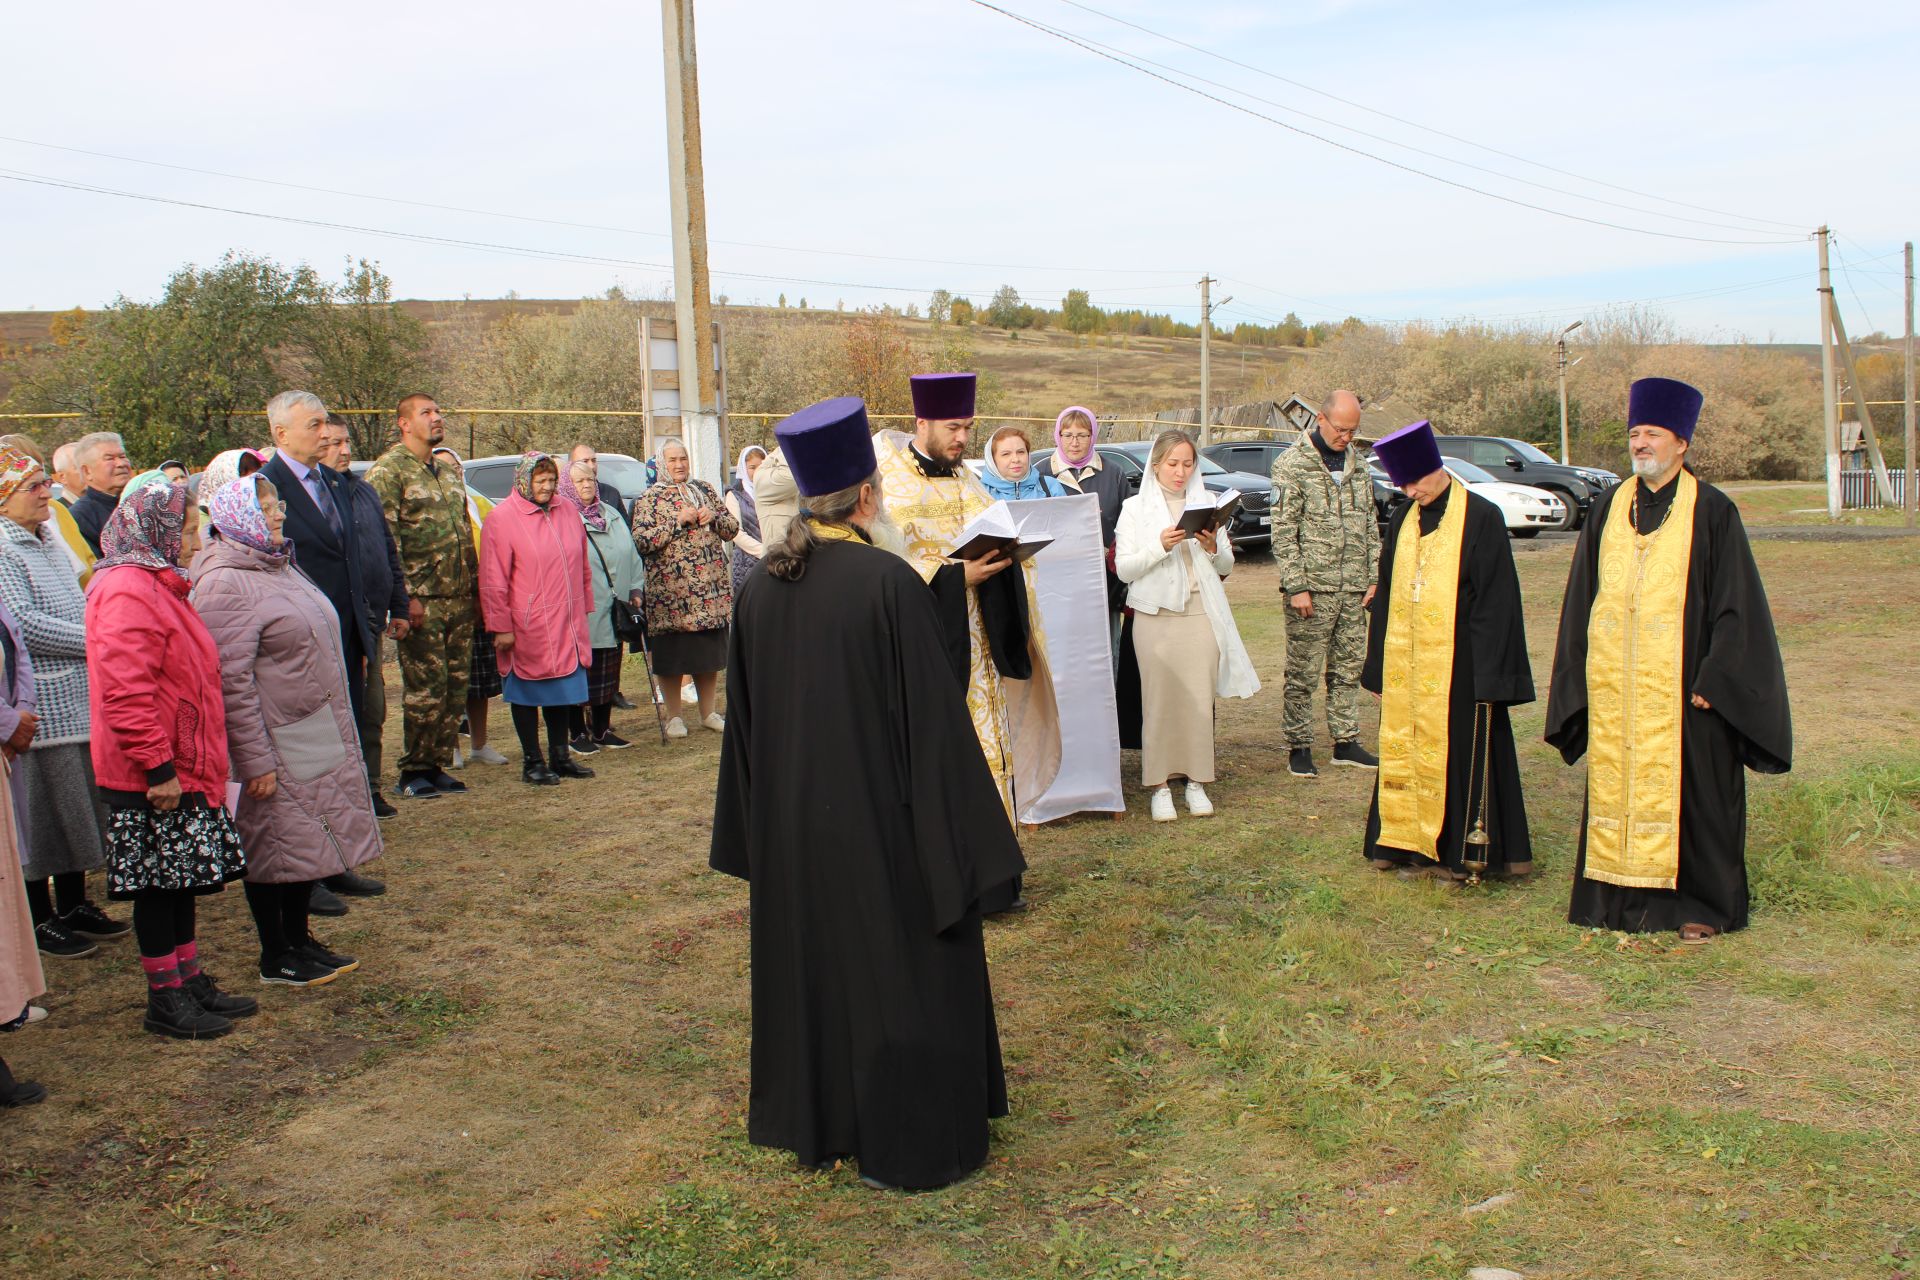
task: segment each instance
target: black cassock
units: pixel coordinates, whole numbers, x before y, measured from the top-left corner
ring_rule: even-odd
[[[1443,865],[1458,872],[1462,869],[1463,839],[1479,816],[1484,773],[1486,785],[1487,855],[1491,874],[1531,870],[1531,845],[1508,706],[1531,702],[1535,695],[1526,645],[1520,589],[1504,519],[1497,508],[1455,481],[1442,497],[1423,509],[1409,502],[1395,512],[1383,542],[1361,685],[1380,694],[1395,549],[1403,521],[1418,516],[1423,534],[1436,529],[1449,502],[1467,500],[1455,616],[1454,645],[1448,717],[1447,801],[1438,847]],[[1412,852],[1379,845],[1379,785],[1377,780],[1366,832],[1365,858],[1431,866]],[[1476,705],[1479,701],[1493,704],[1479,716],[1476,743]]]
[[[901,1187],[943,1186],[979,1166],[987,1156],[988,1118],[1006,1114],[1005,1086],[983,942],[980,899],[1023,871],[1020,853],[947,660],[933,597],[905,561],[858,541],[819,544],[798,583],[782,581],[757,568],[740,589],[726,678],[729,702],[715,808],[710,866],[751,883],[752,1030],[749,1136],[754,1143],[791,1149],[808,1165],[853,1156],[864,1175]]]
[[[1673,931],[1688,923],[1702,923],[1723,931],[1745,927],[1749,917],[1745,860],[1745,768],[1780,774],[1790,769],[1792,734],[1784,672],[1765,593],[1736,505],[1718,490],[1702,482],[1697,489],[1684,616],[1682,697],[1697,693],[1710,703],[1711,710],[1683,706],[1681,736],[1681,800],[1677,889],[1622,887],[1585,878],[1586,820],[1584,808],[1569,919],[1575,924],[1638,932]],[[1546,716],[1546,738],[1570,765],[1585,754],[1588,741],[1587,663],[1589,614],[1598,588],[1599,541],[1613,500],[1632,486],[1620,485],[1596,501],[1577,545],[1564,600]],[[1639,532],[1650,533],[1665,519],[1679,486],[1677,478],[1643,498],[1638,513]]]

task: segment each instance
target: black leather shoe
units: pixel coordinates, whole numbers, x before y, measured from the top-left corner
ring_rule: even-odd
[[[143,1025],[149,1032],[179,1039],[209,1039],[223,1036],[233,1029],[233,1022],[227,1017],[207,1011],[182,987],[157,990],[150,989],[148,1006]]]
[[[537,761],[526,764],[523,768],[523,781],[531,785],[548,786],[556,786],[560,784],[560,778],[542,762]]]
[[[230,1019],[250,1017],[258,1012],[258,1002],[251,998],[233,995],[220,991],[212,976],[203,971],[183,980],[183,989],[207,1012]]]
[[[0,1058],[0,1106],[9,1108],[28,1106],[44,1101],[48,1095],[46,1089],[36,1082],[16,1080],[4,1060]]]
[[[377,820],[389,819],[398,815],[399,810],[393,806],[381,795],[376,792],[372,798],[372,808]]]
[[[338,894],[350,897],[370,897],[386,894],[387,886],[379,880],[364,876],[352,871],[336,875],[325,877],[322,882],[328,889]]]
[[[1356,739],[1335,744],[1332,755],[1332,762],[1336,765],[1341,765],[1366,769],[1377,769],[1379,765],[1378,757],[1366,750]]]
[[[315,882],[311,887],[309,909],[312,914],[330,917],[337,917],[347,915],[349,906],[337,896],[322,882]]]
[[[1295,777],[1316,778],[1318,775],[1310,747],[1297,747],[1290,750],[1289,763],[1289,772]]]
[[[612,705],[621,710],[636,710],[636,705],[621,692],[616,692]]]
[[[560,778],[583,779],[589,779],[596,776],[595,771],[569,758],[552,766],[551,771]]]
[[[444,770],[437,770],[427,778],[436,790],[443,794],[464,794],[468,790],[465,784],[459,780],[454,778]]]

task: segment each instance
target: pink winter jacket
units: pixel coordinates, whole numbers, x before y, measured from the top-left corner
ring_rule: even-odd
[[[263,801],[242,795],[236,818],[247,860],[248,881],[292,884],[342,873],[381,855],[382,849],[348,692],[337,614],[320,590],[286,559],[272,557],[232,540],[215,537],[193,561],[191,602],[218,646],[229,752],[236,782],[276,773],[276,791]]]
[[[485,631],[513,634],[514,648],[499,653],[499,670],[530,681],[565,677],[592,661],[589,624],[592,595],[584,524],[572,506],[556,500],[543,509],[516,491],[491,509],[481,526],[480,601]]]

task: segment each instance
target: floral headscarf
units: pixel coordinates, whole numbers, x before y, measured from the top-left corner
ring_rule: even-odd
[[[100,571],[121,565],[134,565],[151,570],[168,570],[184,579],[187,573],[177,564],[183,545],[188,502],[185,486],[170,485],[145,487],[120,503],[105,522],[100,535],[101,556],[94,566],[96,579]]]
[[[578,513],[587,526],[596,532],[605,532],[607,528],[605,509],[597,496],[590,504],[579,496],[576,488],[574,472],[576,461],[570,460],[559,468],[558,492]]]
[[[174,482],[160,469],[154,469],[135,476],[121,493],[119,502],[124,503],[133,494],[141,489],[159,485],[169,485]]]
[[[217,492],[210,505],[209,518],[215,529],[224,537],[271,556],[284,557],[290,553],[290,543],[284,540],[275,544],[259,502],[259,484],[268,482],[262,477],[248,477],[246,483],[230,483]]]
[[[514,488],[519,494],[530,502],[535,502],[532,492],[532,480],[535,472],[543,463],[554,466],[557,474],[559,469],[552,456],[536,450],[529,450],[523,454],[514,474]]]
[[[42,465],[30,456],[14,448],[0,449],[0,505],[5,502],[37,472],[44,472]]]
[[[258,470],[263,461],[257,451],[248,449],[230,449],[217,454],[208,464],[201,477],[197,496],[202,508],[209,508],[213,496],[222,488],[244,475]],[[242,468],[249,460],[254,464],[243,472]]]

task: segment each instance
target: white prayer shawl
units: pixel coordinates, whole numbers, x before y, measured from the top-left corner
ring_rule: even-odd
[[[1144,478],[1140,492],[1128,498],[1122,507],[1116,530],[1116,574],[1129,585],[1127,604],[1137,613],[1154,614],[1164,610],[1184,610],[1195,582],[1220,654],[1214,690],[1219,697],[1250,698],[1262,687],[1240,636],[1221,581],[1231,570],[1234,556],[1227,530],[1219,530],[1216,553],[1208,558],[1195,538],[1181,541],[1170,552],[1161,542],[1162,533],[1172,524],[1165,493],[1151,475]],[[1205,490],[1197,469],[1186,492],[1191,495]]]

